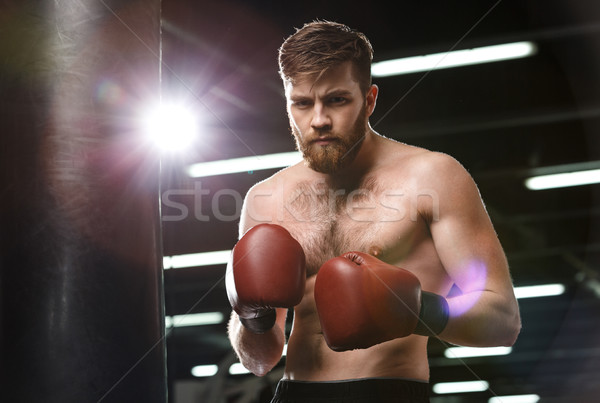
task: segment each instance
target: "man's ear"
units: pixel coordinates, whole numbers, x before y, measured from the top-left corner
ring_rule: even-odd
[[[366,96],[367,116],[371,116],[375,108],[378,93],[378,89],[377,85],[374,84],[369,87]]]

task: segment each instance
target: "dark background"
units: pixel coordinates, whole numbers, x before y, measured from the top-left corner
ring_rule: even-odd
[[[600,2],[575,0],[378,2],[301,1],[297,2],[163,0],[163,96],[184,97],[203,120],[198,142],[185,154],[163,160],[163,190],[192,190],[196,181],[210,194],[202,196],[202,212],[211,218],[201,221],[191,213],[183,220],[163,222],[165,256],[230,249],[236,241],[240,202],[234,197],[214,197],[222,188],[243,196],[250,186],[276,171],[249,172],[191,180],[182,170],[191,163],[293,150],[280,79],[277,74],[276,52],[283,39],[304,23],[318,18],[342,22],[367,34],[375,50],[375,61],[524,40],[535,41],[540,51],[532,58],[375,79],[381,93],[371,122],[377,132],[400,141],[453,155],[474,177],[506,251],[516,286],[561,282],[568,290],[561,296],[520,300],[523,330],[513,352],[508,356],[454,360],[443,358],[444,344],[430,340],[431,382],[484,379],[490,382],[490,391],[453,396],[433,396],[432,402],[486,402],[491,395],[540,394],[542,402],[591,402],[600,390],[599,259],[599,185],[539,191],[526,190],[522,181],[540,168],[584,162],[588,168],[599,167],[600,109]],[[232,357],[225,325],[174,328],[168,334],[168,367],[171,402],[208,401],[210,393],[228,396],[229,401],[243,401],[272,386],[281,372],[281,365],[270,378],[259,379],[251,375],[193,378],[190,371],[194,365],[217,364],[225,369]],[[191,312],[222,312],[227,319],[230,310],[223,283],[224,265],[165,271],[166,315],[179,315]],[[194,209],[194,198],[182,195],[179,201]],[[215,207],[227,220],[214,217]],[[163,205],[163,214],[174,213]]]

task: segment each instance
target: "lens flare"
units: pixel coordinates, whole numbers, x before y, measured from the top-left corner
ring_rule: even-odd
[[[453,316],[459,316],[470,310],[477,302],[485,289],[485,287],[487,276],[487,266],[483,262],[476,260],[472,260],[466,265],[464,279],[461,283],[461,288],[465,294],[453,299]]]
[[[198,128],[197,120],[195,115],[190,109],[180,104],[174,103],[162,104],[149,110],[143,118],[144,124],[144,130],[148,138],[160,149],[166,151],[180,151],[191,145],[197,136]]]
[[[103,103],[113,105],[118,105],[122,104],[125,100],[125,94],[122,88],[116,83],[110,79],[102,79],[98,84],[96,88],[96,96],[97,100]]]

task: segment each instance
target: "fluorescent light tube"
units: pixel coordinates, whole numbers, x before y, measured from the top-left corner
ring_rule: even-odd
[[[207,377],[212,376],[216,374],[218,370],[218,366],[216,365],[199,365],[194,367],[193,367],[191,371],[192,375],[196,377]]]
[[[489,387],[488,381],[466,381],[464,382],[454,382],[438,383],[433,385],[433,391],[437,394],[449,394],[456,393],[477,392],[486,391]]]
[[[237,375],[248,374],[251,372],[240,363],[235,363],[230,366],[229,370],[229,374],[233,375]]]
[[[215,251],[180,255],[168,256],[163,257],[163,265],[164,269],[181,268],[202,266],[213,265],[226,264],[230,258],[231,250],[223,250],[221,251]]]
[[[187,174],[193,178],[212,176],[242,172],[251,172],[261,170],[287,167],[302,161],[302,156],[300,152],[294,152],[288,152],[255,156],[251,156],[239,158],[198,163],[190,165],[186,170]]]
[[[540,396],[536,394],[529,394],[525,395],[517,395],[501,396],[493,397],[488,400],[488,403],[536,403],[540,400]]]
[[[182,327],[191,326],[208,325],[219,324],[223,322],[224,318],[223,314],[220,312],[208,312],[204,313],[199,313],[182,315],[166,316],[165,319],[165,323],[167,328],[172,327]]]
[[[426,71],[456,67],[521,58],[533,55],[537,52],[537,47],[533,42],[520,42],[482,47],[441,53],[390,60],[373,63],[371,72],[374,77],[382,77]]]
[[[512,347],[487,347],[483,348],[467,347],[451,347],[444,350],[444,355],[448,358],[454,359],[455,358],[482,357],[480,356],[494,356],[507,355],[512,352]]]
[[[544,175],[536,176],[526,179],[525,184],[526,187],[531,190],[540,190],[558,188],[585,185],[600,183],[600,169],[593,169],[591,170],[587,170]]]
[[[523,286],[514,288],[515,295],[517,299],[540,297],[555,296],[563,294],[565,291],[565,286],[562,284],[544,284],[546,285]]]

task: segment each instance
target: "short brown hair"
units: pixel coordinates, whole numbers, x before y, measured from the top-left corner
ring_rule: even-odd
[[[285,40],[279,50],[279,72],[282,80],[293,82],[299,78],[313,75],[319,77],[329,69],[347,61],[352,62],[353,70],[362,91],[366,93],[371,84],[371,64],[373,56],[373,49],[365,35],[342,24],[328,21],[316,21],[306,24]]]

